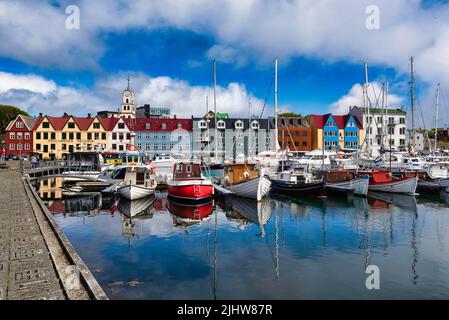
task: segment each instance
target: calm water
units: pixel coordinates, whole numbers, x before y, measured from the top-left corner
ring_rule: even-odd
[[[117,299],[352,299],[449,298],[449,198],[447,194],[435,195],[430,198],[421,197],[376,195],[370,199],[340,197],[323,200],[281,198],[273,196],[259,204],[249,200],[235,199],[232,207],[224,209],[215,202],[196,211],[187,207],[177,206],[167,201],[165,193],[159,193],[156,198],[136,203],[106,199],[100,196],[67,200],[49,200],[48,204],[57,221],[110,298]],[[367,290],[365,268],[373,264],[380,268],[380,290]],[[180,218],[193,214],[204,219],[197,223]],[[141,212],[139,216],[129,218],[129,215]]]

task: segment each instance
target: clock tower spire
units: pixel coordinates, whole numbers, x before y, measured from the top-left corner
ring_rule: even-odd
[[[119,117],[128,118],[135,118],[136,116],[136,107],[135,102],[134,93],[130,86],[130,76],[128,73],[128,83],[127,87],[123,92],[122,97],[122,101],[119,113]]]

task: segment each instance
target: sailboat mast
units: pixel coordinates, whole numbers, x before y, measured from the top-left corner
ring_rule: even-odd
[[[218,144],[217,125],[217,120],[216,101],[216,62],[214,59],[213,63],[214,71],[214,128],[214,137],[215,147],[214,158],[215,162],[217,162]]]
[[[414,115],[415,92],[415,84],[414,67],[413,62],[414,64],[414,59],[412,56],[410,59],[411,73],[411,77],[410,96],[411,105],[412,125],[412,148],[413,152],[415,150],[416,142],[415,128]]]
[[[248,158],[250,158],[251,154],[251,120],[251,99],[249,99],[248,104],[249,111],[248,126]]]
[[[438,83],[437,87],[436,106],[435,126],[435,136],[434,140],[435,140],[434,152],[438,151],[437,150],[437,146],[438,128],[438,119],[439,113],[440,95],[440,84]]]
[[[366,61],[364,64],[365,75],[364,94],[365,111],[367,111],[367,125],[368,123],[367,132],[368,130],[367,135],[368,137],[367,142],[367,146],[368,154],[371,155],[371,148],[370,144],[371,140],[371,135],[370,128],[371,130],[370,112],[370,108],[368,96],[368,65]]]
[[[278,152],[278,105],[278,62],[276,58],[275,63],[275,73],[274,78],[275,76],[274,83],[275,81],[274,91],[275,89],[274,96],[274,102],[275,122],[275,151]]]

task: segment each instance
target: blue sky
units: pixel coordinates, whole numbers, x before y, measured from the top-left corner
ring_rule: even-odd
[[[14,103],[34,114],[40,112],[57,114],[72,109],[81,114],[107,108],[116,109],[119,105],[121,91],[126,84],[126,75],[130,73],[139,105],[146,103],[168,107],[183,115],[202,113],[205,108],[205,95],[212,95],[212,59],[217,58],[219,108],[239,115],[247,113],[248,99],[252,101],[256,114],[260,111],[268,92],[268,113],[272,113],[273,88],[269,89],[273,75],[273,59],[279,58],[279,102],[281,109],[303,113],[343,112],[352,104],[360,105],[361,95],[356,84],[364,82],[363,61],[368,60],[370,80],[379,91],[380,82],[389,81],[391,107],[408,106],[408,58],[413,55],[416,59],[418,93],[425,108],[432,109],[434,84],[441,81],[444,98],[444,84],[449,85],[449,69],[445,69],[445,54],[449,52],[448,34],[449,8],[448,0],[398,0],[393,6],[387,1],[348,1],[344,7],[331,0],[278,1],[251,0],[244,4],[237,1],[219,1],[212,5],[202,0],[190,0],[183,2],[157,0],[150,2],[99,1],[94,4],[88,1],[50,1],[40,6],[31,1],[0,0],[0,40],[4,44],[0,50],[0,94],[0,103]],[[63,23],[67,17],[64,9],[74,2],[80,9],[80,30],[66,30]],[[366,30],[365,21],[368,15],[364,10],[373,3],[380,8],[380,30]],[[427,121],[431,121],[433,112],[426,112]]]

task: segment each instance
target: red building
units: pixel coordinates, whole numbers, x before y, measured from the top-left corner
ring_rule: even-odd
[[[33,134],[32,130],[38,118],[19,115],[14,119],[10,122],[6,129],[5,139],[6,149],[6,156],[19,156],[28,155],[33,152]]]

